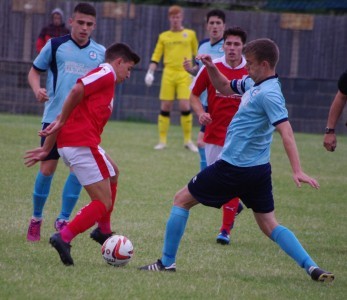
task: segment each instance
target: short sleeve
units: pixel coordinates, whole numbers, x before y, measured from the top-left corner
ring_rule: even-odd
[[[347,95],[347,69],[340,77],[338,81],[338,87],[339,91],[345,95]]]
[[[33,67],[37,70],[42,72],[47,70],[49,67],[52,60],[52,50],[51,43],[49,42],[47,42],[38,55],[35,59],[33,63]]]

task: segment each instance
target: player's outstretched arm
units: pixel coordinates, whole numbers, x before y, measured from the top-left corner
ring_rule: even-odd
[[[71,91],[70,92],[64,103],[61,114],[57,116],[56,120],[54,121],[48,126],[43,130],[42,129],[39,133],[40,136],[45,137],[53,134],[57,134],[63,126],[73,110],[83,98],[84,92],[84,88],[83,84],[79,82],[79,83],[75,84]]]
[[[284,147],[290,162],[292,168],[293,174],[293,179],[297,187],[301,187],[301,183],[307,183],[312,187],[318,189],[320,184],[313,178],[309,176],[302,171],[301,166],[299,155],[296,144],[293,131],[289,121],[286,121],[281,123],[276,126],[277,131],[280,133]]]
[[[81,82],[77,82],[73,87],[66,99],[63,105],[61,114],[57,117],[55,121],[53,122],[43,130],[39,132],[40,137],[41,136],[48,136],[54,134],[56,135],[64,125],[69,117],[74,108],[82,101],[84,94],[84,86]]]
[[[46,138],[43,146],[41,147],[26,151],[24,158],[24,164],[28,167],[30,167],[36,164],[36,163],[45,159],[52,149],[56,141],[56,134],[53,134]]]
[[[24,160],[24,164],[28,167],[30,167],[34,165],[38,162],[41,161],[46,158],[49,152],[44,151],[43,147],[39,147],[25,152]]]
[[[44,129],[40,131],[39,132],[39,136],[43,137],[47,137],[48,136],[56,133],[60,130],[63,125],[64,124],[61,124],[59,120],[60,116],[59,114],[58,116],[55,121],[54,121],[50,124]]]
[[[213,62],[211,56],[206,54],[202,54],[197,56],[196,59],[203,61],[202,62],[205,66],[212,84],[219,92],[225,95],[230,95],[235,93],[231,88],[230,84],[230,80],[229,80],[221,73]]]
[[[79,82],[75,84],[65,101],[61,113],[54,122],[53,122],[45,129],[39,132],[39,136],[45,136],[46,138],[43,146],[32,150],[28,150],[24,156],[25,162],[24,162],[27,167],[31,167],[39,161],[43,160],[49,153],[53,147],[56,141],[58,133],[70,115],[73,110],[83,98],[84,94],[84,88],[83,83]]]

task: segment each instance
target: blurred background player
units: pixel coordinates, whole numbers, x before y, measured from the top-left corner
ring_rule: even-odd
[[[194,80],[190,97],[190,101],[193,109],[197,115],[200,123],[206,126],[204,137],[207,165],[211,165],[218,159],[223,147],[226,136],[227,128],[238,109],[241,100],[241,96],[236,94],[227,96],[222,94],[214,88],[209,78],[206,68],[202,67]],[[237,79],[241,79],[248,74],[246,67],[246,61],[242,55],[242,50],[247,38],[246,32],[241,27],[234,27],[225,30],[223,37],[223,50],[224,56],[213,60],[219,71],[229,80]],[[234,224],[236,214],[241,212],[243,207],[238,198],[234,198],[222,206],[223,211],[222,224],[216,240],[218,244],[230,244],[230,232]],[[208,112],[206,112],[200,99],[205,89],[207,92],[207,100]]]
[[[151,59],[148,70],[145,77],[145,82],[147,86],[151,86],[154,79],[154,73],[162,57],[163,57],[163,71],[159,98],[161,102],[160,111],[158,119],[159,143],[153,148],[156,150],[161,150],[167,147],[167,137],[170,124],[170,113],[173,107],[173,102],[176,98],[179,102],[179,107],[181,114],[180,121],[183,131],[184,147],[193,152],[198,152],[197,148],[191,140],[193,120],[189,100],[191,77],[183,68],[184,59],[192,59],[197,53],[198,43],[196,34],[193,30],[184,28],[182,24],[183,22],[183,11],[180,6],[174,5],[169,8],[168,15],[170,25],[170,29],[160,34]]]
[[[140,60],[139,56],[126,45],[121,43],[116,43],[106,49],[106,61],[83,77],[78,79],[64,103],[61,113],[52,124],[40,132],[40,135],[47,136],[46,141],[42,147],[27,152],[25,165],[31,166],[46,156],[52,148],[55,142],[57,142],[58,151],[67,166],[74,169],[78,179],[84,187],[90,197],[91,202],[80,210],[72,221],[59,232],[52,235],[49,242],[58,252],[63,263],[68,266],[74,264],[70,251],[70,242],[79,234],[85,231],[96,223],[100,224],[105,217],[109,220],[114,207],[117,178],[117,167],[113,161],[100,146],[103,129],[112,114],[115,88],[117,84],[130,77],[131,70]],[[113,234],[110,230],[107,234],[100,229],[97,239],[92,236],[101,245]]]
[[[47,26],[43,27],[40,33],[36,42],[36,49],[38,53],[39,53],[44,46],[48,40],[54,37],[59,37],[70,33],[69,29],[65,26],[64,19],[64,15],[63,11],[59,8],[55,8],[51,13],[51,23]]]
[[[198,54],[209,54],[214,59],[220,57],[224,55],[223,46],[223,35],[225,28],[225,15],[223,11],[218,9],[215,9],[208,12],[206,16],[206,30],[210,38],[204,39],[200,42],[198,50]],[[200,159],[200,170],[202,170],[208,165],[206,164],[205,145],[203,139],[204,135],[205,127],[206,126],[202,125],[198,134],[197,141],[197,145],[199,153]],[[192,60],[186,59],[184,62],[184,67],[187,72],[194,76],[196,76],[198,72],[202,65],[201,61],[196,61],[194,65]],[[205,90],[200,96],[200,100],[206,111],[207,111],[207,95]]]
[[[71,35],[54,38],[48,41],[34,61],[28,75],[28,80],[36,98],[40,103],[44,103],[44,111],[42,121],[42,129],[46,128],[60,113],[65,99],[77,79],[96,67],[104,61],[105,47],[97,43],[90,38],[96,24],[96,11],[94,7],[87,3],[81,3],[76,5],[72,16],[69,21],[71,28]],[[40,231],[42,222],[44,206],[48,197],[54,173],[57,167],[59,155],[55,146],[47,157],[40,164],[40,168],[36,178],[33,193],[33,214],[28,229],[27,236],[27,240],[34,242],[40,240]],[[82,187],[78,181],[74,173],[70,172],[65,184],[62,195],[62,206],[61,211],[54,224],[56,230],[60,230],[65,226],[78,199]],[[40,86],[41,73],[47,71],[46,89]],[[41,145],[43,145],[45,138],[41,137]]]
[[[335,128],[336,124],[342,113],[347,101],[347,69],[340,77],[338,81],[338,90],[332,103],[330,109],[326,126],[323,144],[327,151],[331,151],[331,152],[335,151],[337,145],[337,141],[335,132]],[[347,127],[347,122],[346,125]]]

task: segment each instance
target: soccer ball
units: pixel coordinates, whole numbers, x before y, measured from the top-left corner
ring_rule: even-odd
[[[102,246],[102,255],[105,261],[109,264],[117,267],[126,265],[131,259],[134,253],[133,246],[131,242],[127,237],[120,235],[113,235],[106,240]]]

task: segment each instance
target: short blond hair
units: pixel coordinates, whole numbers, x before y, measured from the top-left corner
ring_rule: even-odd
[[[182,7],[181,7],[177,5],[172,5],[174,6],[170,6],[168,12],[168,14],[169,16],[174,15],[181,13],[183,13],[183,11]]]

